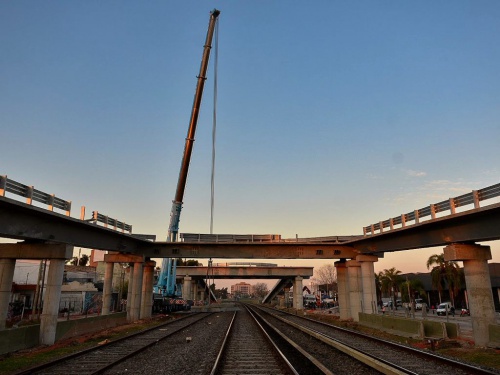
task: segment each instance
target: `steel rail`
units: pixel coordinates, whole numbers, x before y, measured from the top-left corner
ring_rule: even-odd
[[[166,323],[134,333],[98,346],[90,348],[56,359],[52,361],[23,370],[13,375],[23,375],[42,374],[50,368],[51,374],[56,368],[60,367],[67,371],[66,364],[71,363],[71,367],[75,374],[82,375],[86,374],[90,375],[99,374],[127,358],[131,357],[162,341],[176,333],[213,315],[213,313],[196,313]],[[167,333],[161,331],[162,328],[170,326],[179,322],[188,324],[182,324],[177,328]],[[85,358],[85,369],[78,368],[73,364],[79,362],[74,360],[80,358]],[[115,350],[117,348],[123,351],[123,354],[119,353],[115,355],[112,353],[113,358],[105,358],[105,353]],[[130,342],[136,343],[142,336],[146,342],[133,347]],[[89,356],[95,354],[101,362],[89,360]],[[186,321],[192,320],[192,317],[196,319],[190,323]],[[70,372],[65,372],[66,375],[70,374]],[[151,335],[151,337],[146,336]]]
[[[499,373],[489,369],[485,369],[471,364],[458,361],[447,357],[443,357],[433,353],[427,352],[411,347],[365,334],[360,332],[337,326],[309,318],[296,315],[286,312],[280,311],[281,314],[287,315],[296,319],[304,320],[337,331],[362,338],[370,341],[386,345],[393,348],[408,352],[414,355],[442,363],[446,365],[452,366],[463,371],[468,374],[483,375],[493,375]],[[279,317],[273,314],[277,311],[275,310],[268,308],[257,307],[280,320],[289,323],[289,320]],[[338,340],[331,336],[322,333],[320,334],[333,340]],[[350,344],[346,344],[344,341],[340,340],[345,346],[353,346]],[[378,360],[383,361],[383,359],[378,358]],[[367,355],[371,355],[368,352]]]
[[[267,314],[318,340],[330,346],[335,349],[344,353],[354,358],[358,361],[376,370],[386,374],[399,375],[407,374],[408,375],[419,375],[417,373],[410,371],[392,363],[376,357],[370,354],[328,336],[318,331],[303,327],[295,323],[288,321],[273,314],[259,307],[252,307],[258,309]],[[272,326],[267,320],[266,323]],[[325,371],[331,372],[328,370],[322,370]]]

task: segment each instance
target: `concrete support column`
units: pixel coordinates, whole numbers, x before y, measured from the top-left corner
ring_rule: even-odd
[[[191,282],[192,278],[189,276],[185,276],[183,280],[182,297],[185,300],[189,299],[191,295]]]
[[[474,341],[476,346],[486,346],[489,341],[489,324],[496,324],[494,303],[491,282],[488,265],[488,260],[492,259],[490,247],[471,244],[452,244],[444,248],[444,257],[446,261],[463,261],[466,286],[468,295],[471,320],[472,324]]]
[[[64,271],[65,259],[51,259],[50,261],[46,285],[46,290],[44,294],[43,309],[41,316],[39,341],[41,345],[53,345],[55,341],[58,314]]]
[[[378,257],[370,255],[358,255],[355,260],[361,264],[362,295],[362,312],[376,314],[378,310],[377,307],[377,298],[375,280],[374,263],[378,261]]]
[[[204,305],[206,297],[205,289],[200,289],[200,299],[203,303]]]
[[[196,300],[196,296],[198,293],[198,281],[196,280],[192,280],[194,281],[191,281],[191,298],[194,302]]]
[[[128,274],[129,280],[128,279],[127,300],[126,308],[127,316],[127,322],[131,322],[135,321],[132,318],[131,314],[131,310],[133,303],[132,298],[133,300],[133,295],[132,290],[134,282],[134,264],[136,263],[129,263],[129,270]]]
[[[198,291],[198,283],[199,282],[195,281],[193,287],[193,296],[194,296],[193,300],[196,302],[200,299],[198,295],[199,294]]]
[[[10,299],[12,289],[12,285],[15,267],[16,261],[15,259],[0,259],[0,330],[4,330],[6,326],[6,320],[7,318]]]
[[[302,310],[303,308],[303,279],[301,276],[297,276],[294,280],[293,285],[293,308],[294,308],[298,310]]]
[[[113,271],[114,263],[106,262],[105,265],[104,281],[103,288],[103,297],[102,308],[101,315],[107,315],[110,313],[112,292],[112,287]]]
[[[350,310],[351,316],[354,321],[359,321],[359,313],[363,311],[362,304],[363,306],[362,300],[363,296],[362,295],[361,268],[361,264],[355,260],[350,260],[346,262],[349,290],[349,294]]]
[[[144,319],[151,318],[152,314],[153,294],[154,269],[156,265],[156,261],[149,261],[145,263],[143,269],[142,295],[142,302],[140,308],[140,319]]]
[[[339,311],[341,320],[347,320],[352,318],[350,310],[350,301],[349,288],[347,274],[347,268],[345,260],[334,262],[337,272],[338,297]]]
[[[130,309],[130,317],[132,322],[139,320],[140,316],[140,306],[141,306],[143,275],[143,263],[137,262],[134,265],[133,273],[132,296],[132,303]]]

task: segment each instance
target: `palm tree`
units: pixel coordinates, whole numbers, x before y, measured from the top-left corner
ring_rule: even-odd
[[[415,292],[416,292],[421,296],[425,296],[426,292],[425,293],[425,288],[421,280],[417,279],[413,279],[409,280],[407,278],[407,280],[403,282],[400,286],[402,296],[402,300],[405,302],[412,302],[414,299]]]
[[[397,299],[396,297],[399,290],[399,286],[403,280],[400,275],[402,271],[396,270],[393,266],[390,270],[386,269],[378,274],[379,279],[381,284],[381,288],[382,292],[390,292],[394,303]]]
[[[432,267],[431,274],[433,288],[436,288],[439,294],[439,300],[441,304],[441,293],[447,286],[452,304],[454,305],[455,296],[460,290],[462,283],[461,270],[457,262],[453,261],[446,261],[444,258],[444,254],[433,254],[427,261],[427,269]]]

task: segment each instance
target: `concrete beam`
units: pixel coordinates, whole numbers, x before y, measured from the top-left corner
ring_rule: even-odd
[[[445,247],[444,250],[444,261],[451,261],[480,260],[486,261],[492,259],[491,250],[489,246],[484,246],[473,244],[452,244]]]
[[[91,223],[33,206],[8,198],[0,196],[0,237],[24,240],[28,239],[70,244],[76,246],[94,249],[128,252],[134,252],[143,244],[149,245],[151,242],[143,239],[135,238],[131,234],[126,234]]]
[[[289,288],[293,286],[293,278],[284,278],[286,279],[281,279],[272,287],[267,296],[265,296],[262,302],[264,303],[268,303],[273,299],[285,288]]]
[[[105,254],[104,257],[104,262],[111,263],[137,263],[144,262],[146,257],[139,255],[113,253],[111,254]]]
[[[210,267],[212,268],[195,266],[196,267],[181,266],[177,266],[177,277],[183,277],[188,275],[194,277],[206,277],[208,271],[210,278],[219,279],[229,279],[233,278],[238,279],[262,279],[295,278],[297,275],[307,279],[313,276],[313,267]]]
[[[158,242],[151,243],[149,247],[144,247],[138,250],[136,254],[141,254],[150,258],[194,258],[245,259],[330,259],[353,258],[359,254],[353,247],[343,245],[326,243],[212,243],[181,243]]]
[[[73,258],[73,246],[64,244],[38,243],[32,243],[18,242],[20,243],[8,244],[0,244],[0,258],[9,259],[30,259],[34,260],[51,259],[62,259],[64,260]]]

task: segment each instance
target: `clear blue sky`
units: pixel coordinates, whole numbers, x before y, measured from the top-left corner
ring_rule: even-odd
[[[412,2],[388,1],[251,1],[4,1],[0,3],[0,110],[1,134],[0,173],[73,202],[73,215],[78,217],[80,205],[132,224],[135,233],[156,234],[159,240],[165,240],[193,99],[210,10],[220,8],[216,177],[214,233],[276,233],[286,237],[361,234],[363,226],[500,182],[500,1],[434,1]],[[180,222],[180,232],[208,233],[210,221],[210,187],[214,66],[212,57]],[[375,267],[379,270],[394,266],[404,272],[424,271],[428,250],[409,263],[408,252],[389,255]],[[492,243],[494,255],[500,251],[498,243]]]

